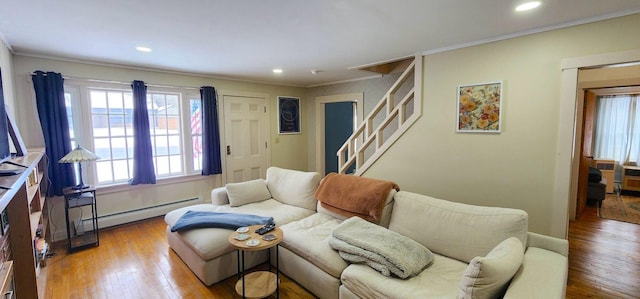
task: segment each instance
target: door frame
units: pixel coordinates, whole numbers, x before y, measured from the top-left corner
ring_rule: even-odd
[[[220,153],[225,158],[221,159],[222,164],[223,174],[221,176],[221,182],[223,186],[227,184],[227,179],[226,166],[227,162],[226,147],[226,134],[224,108],[224,100],[225,96],[239,97],[258,98],[263,99],[266,110],[265,116],[266,122],[266,126],[264,127],[267,145],[265,150],[266,156],[266,161],[267,169],[271,164],[271,153],[270,149],[271,137],[270,131],[271,125],[271,117],[269,101],[269,95],[265,93],[248,92],[231,90],[218,90],[218,107],[217,107],[219,118],[219,127],[223,129],[220,130]]]
[[[316,107],[315,108],[316,113],[315,117],[316,121],[316,172],[324,172],[325,166],[324,160],[325,152],[325,124],[324,120],[325,114],[325,104],[339,102],[356,102],[356,128],[362,124],[364,117],[364,93],[362,92],[356,93],[341,94],[326,96],[320,96],[315,98]]]
[[[561,63],[561,79],[560,112],[557,149],[557,160],[556,165],[554,198],[552,212],[551,235],[567,238],[569,219],[573,219],[576,211],[575,199],[577,195],[578,178],[580,159],[579,151],[581,139],[576,137],[582,134],[582,118],[584,90],[590,88],[586,86],[578,86],[578,77],[579,69],[640,61],[640,49],[580,57],[563,59]]]
[[[585,90],[585,96],[582,101],[583,108],[582,117],[582,121],[575,124],[580,126],[581,136],[581,140],[579,144],[580,148],[580,158],[578,172],[578,177],[576,201],[576,211],[574,215],[575,218],[579,218],[586,207],[587,203],[588,183],[588,179],[589,167],[593,160],[593,155],[592,151],[595,125],[594,125],[596,101],[596,93],[590,90]]]

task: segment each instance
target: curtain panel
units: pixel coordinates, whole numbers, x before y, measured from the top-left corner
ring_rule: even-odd
[[[202,163],[202,175],[222,174],[219,127],[217,105],[217,94],[215,88],[210,86],[203,86],[200,90],[202,105],[202,145],[203,150]]]
[[[134,142],[133,159],[133,175],[129,182],[130,185],[145,184],[156,184],[155,169],[153,159],[153,154],[151,142],[149,119],[147,105],[147,100],[146,93],[147,87],[143,81],[135,80],[132,85],[134,106],[133,119]]]
[[[75,178],[72,164],[66,163],[58,163],[59,160],[72,150],[69,127],[65,102],[63,82],[63,78],[60,73],[36,71],[32,76],[38,114],[45,142],[45,147],[48,158],[47,176],[50,182],[46,191],[46,196],[63,196],[63,188],[75,185]]]
[[[593,153],[595,158],[606,159],[611,159],[616,161],[616,181],[621,180],[621,166],[629,164],[631,162],[640,163],[640,105],[638,101],[640,97],[629,95],[619,95],[615,96],[603,96],[598,98],[597,109],[597,114]]]

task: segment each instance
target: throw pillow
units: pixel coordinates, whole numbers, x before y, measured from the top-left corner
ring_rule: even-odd
[[[282,203],[291,205],[315,211],[317,203],[314,194],[321,179],[319,173],[315,172],[304,172],[295,170],[285,169],[274,167],[267,168],[266,177],[268,188],[274,199]]]
[[[505,287],[515,274],[523,262],[524,254],[524,249],[522,243],[516,237],[511,237],[501,242],[485,257],[477,257],[473,258],[464,272],[459,291],[458,298],[470,299],[481,298],[496,298],[503,292]]]
[[[257,179],[249,181],[237,183],[229,183],[225,186],[227,190],[230,206],[234,207],[265,200],[271,198],[271,195],[267,187],[265,179]]]

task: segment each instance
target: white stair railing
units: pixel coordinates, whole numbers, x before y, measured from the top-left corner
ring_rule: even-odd
[[[344,173],[353,170],[353,175],[362,175],[390,146],[422,115],[422,54],[417,54],[412,62],[393,85],[378,104],[374,108],[338,151],[338,173]]]

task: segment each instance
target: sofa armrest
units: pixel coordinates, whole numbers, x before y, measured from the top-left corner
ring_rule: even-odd
[[[229,204],[229,200],[226,188],[224,187],[219,187],[214,189],[213,189],[211,193],[211,200],[213,205],[217,205],[219,206]]]
[[[529,232],[528,234],[527,243],[528,241],[527,247],[534,247],[548,250],[559,254],[566,257],[568,256],[569,245],[568,240],[547,236],[535,233]]]
[[[568,257],[553,251],[536,247],[529,246],[525,253],[523,263],[514,276],[507,289],[504,298],[565,298],[568,272]]]

